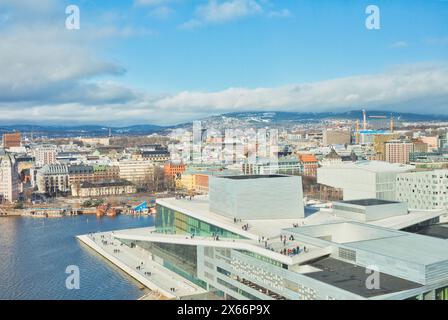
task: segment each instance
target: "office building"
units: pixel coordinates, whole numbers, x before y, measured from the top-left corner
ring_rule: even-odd
[[[343,189],[343,199],[347,200],[368,199],[372,198],[395,201],[396,177],[397,173],[409,171],[415,167],[409,165],[395,164],[379,161],[359,161],[352,163],[344,163],[337,165],[321,167],[318,169],[317,180],[318,183],[336,188]]]
[[[341,145],[350,144],[351,142],[351,131],[348,129],[344,130],[340,129],[327,129],[323,131],[323,144],[324,146],[333,145]]]
[[[174,178],[180,176],[186,169],[186,168],[185,164],[181,163],[173,163],[172,162],[164,164],[164,173],[166,177]]]
[[[72,196],[77,197],[89,197],[106,196],[127,194],[131,194],[137,192],[136,186],[130,182],[125,180],[105,180],[103,181],[87,182],[83,182],[78,185],[72,185]]]
[[[116,163],[112,164],[119,167],[119,175],[120,179],[127,180],[138,184],[143,183],[154,176],[154,163],[149,160],[121,160]]]
[[[50,165],[46,165],[37,171],[36,178],[36,185],[40,193],[45,193],[50,195],[54,195],[67,193],[70,191],[69,172],[69,165],[51,164]]]
[[[299,154],[299,160],[301,167],[301,172],[302,172],[304,176],[316,177],[318,167],[319,167],[317,158],[312,154]]]
[[[83,137],[79,139],[84,145],[94,146],[98,145],[109,146],[110,144],[110,138],[108,137]]]
[[[394,141],[389,141],[385,143],[385,161],[392,163],[398,163],[405,164],[409,163],[410,155],[413,151],[414,146],[412,142],[407,141],[393,140]]]
[[[6,149],[17,147],[20,147],[21,145],[21,133],[17,132],[13,133],[4,133],[3,136],[3,148]]]
[[[40,167],[57,163],[57,147],[53,145],[43,145],[36,147],[34,150],[35,163],[37,167]]]
[[[281,157],[276,161],[260,161],[256,162],[244,161],[241,165],[242,173],[248,175],[264,175],[275,174],[296,175],[300,174],[302,169],[302,165],[296,157],[292,156],[288,156],[286,157]]]
[[[420,138],[422,142],[427,144],[428,146],[428,151],[431,152],[437,151],[439,148],[439,136],[435,135],[433,136],[424,136],[420,137]]]
[[[386,142],[393,140],[395,140],[399,138],[399,134],[387,133],[383,133],[385,134],[380,134],[374,135],[373,149],[375,155],[375,159],[381,161],[385,161],[386,157],[386,145],[385,147]]]
[[[415,171],[398,174],[396,182],[396,200],[406,202],[410,209],[415,209],[428,210],[441,209],[448,210],[448,170],[427,170],[423,171]]]
[[[5,152],[4,150],[0,149],[0,203],[5,202],[13,202],[17,199],[19,192],[19,178],[17,161],[13,155]]]
[[[420,139],[414,139],[412,140],[413,146],[413,153],[427,153],[428,151],[428,144],[424,142]]]

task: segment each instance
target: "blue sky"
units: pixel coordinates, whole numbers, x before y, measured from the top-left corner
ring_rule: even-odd
[[[448,1],[426,0],[389,1],[325,0],[196,0],[96,0],[61,1],[53,0],[1,0],[0,5],[0,35],[7,39],[0,46],[0,68],[3,60],[10,77],[0,80],[0,107],[4,112],[3,120],[13,121],[27,111],[33,121],[127,124],[147,122],[164,124],[190,120],[216,113],[250,110],[319,111],[367,108],[414,112],[448,113]],[[68,31],[64,28],[65,8],[69,3],[79,6],[81,14],[81,29]],[[380,8],[380,30],[369,30],[365,27],[366,7],[373,4]]]

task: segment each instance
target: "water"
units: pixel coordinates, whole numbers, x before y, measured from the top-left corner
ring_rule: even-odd
[[[141,285],[112,265],[76,239],[76,235],[85,234],[93,232],[152,226],[153,222],[153,217],[134,217],[121,215],[113,218],[105,217],[98,219],[94,216],[78,216],[48,219],[17,217],[0,218],[0,299],[136,299],[142,296]],[[68,265],[77,265],[80,270],[80,290],[66,290],[65,282],[68,275],[65,271]]]

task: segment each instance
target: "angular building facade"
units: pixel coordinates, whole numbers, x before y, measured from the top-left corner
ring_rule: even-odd
[[[424,171],[416,171],[398,174],[396,181],[396,200],[406,202],[411,209],[429,210],[440,209],[448,210],[448,170],[429,170]]]
[[[154,227],[116,231],[111,234],[102,236],[84,236],[84,241],[94,248],[99,247],[92,238],[109,237],[119,245],[125,244],[138,253],[146,270],[158,270],[157,274],[148,275],[148,285],[169,298],[186,299],[198,299],[202,297],[245,300],[311,300],[368,299],[377,300],[400,299],[448,299],[448,248],[445,240],[398,230],[428,221],[433,221],[438,214],[411,214],[391,202],[368,199],[360,202],[348,203],[346,207],[362,210],[370,222],[337,217],[330,213],[319,212],[305,218],[278,216],[276,210],[269,210],[271,216],[264,216],[259,207],[270,201],[277,206],[285,190],[277,188],[274,180],[282,181],[283,177],[260,178],[250,177],[241,180],[223,177],[217,177],[210,180],[211,198],[206,196],[166,198],[157,200],[157,210]],[[249,199],[252,203],[252,212],[238,211],[238,194],[250,187],[256,192],[265,187],[266,183],[271,184],[270,193],[263,193],[264,199],[255,196]],[[373,271],[380,281],[377,287],[367,285]],[[389,215],[378,214],[377,206],[386,206],[392,210]],[[144,273],[137,271],[135,277],[143,277]],[[120,254],[113,259],[120,261]],[[220,193],[226,201],[219,199]],[[239,185],[244,180],[248,183]]]
[[[337,188],[343,189],[343,200],[369,199],[370,198],[395,201],[396,197],[396,174],[408,171],[414,168],[413,166],[389,163],[380,161],[360,161],[355,163],[345,163],[338,165],[322,167],[318,169],[318,173],[317,182],[321,184]]]
[[[267,175],[241,175],[239,176],[211,176],[209,193],[210,203],[210,210],[228,217],[239,219],[268,219],[274,217],[281,219],[296,219],[304,217],[304,213],[302,183],[301,177],[297,176]],[[273,190],[275,190],[277,197],[271,197]]]

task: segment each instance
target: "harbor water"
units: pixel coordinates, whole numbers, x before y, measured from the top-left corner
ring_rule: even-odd
[[[120,215],[112,218],[107,217],[97,218],[93,216],[72,216],[56,218],[5,217],[0,219],[0,299],[89,299],[98,300],[107,299],[131,300],[140,298],[145,292],[140,284],[109,263],[75,238],[76,235],[105,231],[153,226],[153,216],[141,216],[137,217],[124,215]],[[66,289],[66,279],[71,275],[66,273],[67,266],[75,266],[79,268],[80,276],[79,289]]]

